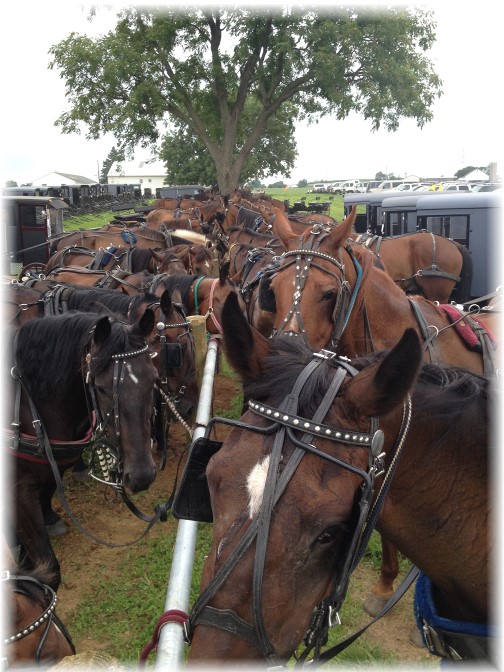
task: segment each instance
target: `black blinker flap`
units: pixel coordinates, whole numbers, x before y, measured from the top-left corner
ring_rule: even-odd
[[[271,281],[271,277],[262,277],[259,282],[258,304],[260,309],[269,312],[276,313],[276,304],[274,292],[270,289]]]
[[[165,343],[165,364],[166,368],[172,368],[174,369],[182,367],[182,347],[180,343]]]
[[[172,507],[172,513],[175,518],[204,522],[213,522],[213,518],[207,481],[205,473],[209,460],[222,447],[222,442],[212,440],[202,437],[193,442],[180,484],[175,496]]]

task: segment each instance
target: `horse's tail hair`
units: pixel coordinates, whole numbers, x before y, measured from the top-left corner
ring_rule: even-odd
[[[470,292],[473,274],[473,264],[471,255],[468,249],[464,246],[454,241],[454,243],[462,256],[462,265],[460,273],[460,281],[455,286],[453,293],[453,299],[458,303],[463,304],[471,299]]]
[[[175,236],[179,238],[183,238],[187,243],[191,242],[205,245],[208,240],[205,235],[198,232],[188,230],[174,229],[176,230],[170,231],[171,235]]]

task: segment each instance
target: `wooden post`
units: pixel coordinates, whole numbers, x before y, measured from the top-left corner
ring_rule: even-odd
[[[195,365],[199,390],[201,390],[201,386],[207,351],[206,328],[206,317],[201,315],[194,315],[187,318],[190,323],[195,346]]]

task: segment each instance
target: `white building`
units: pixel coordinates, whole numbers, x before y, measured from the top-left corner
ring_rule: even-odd
[[[151,162],[140,160],[128,162],[114,162],[111,167],[108,174],[108,184],[140,184],[142,192],[147,188],[151,189],[152,194],[156,194],[156,189],[161,188],[165,185],[166,169],[163,162],[159,161],[153,161]]]
[[[96,180],[79,175],[64,173],[55,171],[42,176],[32,181],[32,186],[36,187],[45,186],[58,186],[64,184],[71,186],[76,186],[96,184]]]

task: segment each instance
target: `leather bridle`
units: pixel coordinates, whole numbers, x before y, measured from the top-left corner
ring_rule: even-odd
[[[3,641],[4,647],[17,642],[40,628],[45,627],[41,636],[36,650],[35,659],[36,663],[39,664],[43,648],[47,639],[50,629],[52,625],[56,626],[61,632],[67,641],[73,653],[75,654],[75,648],[69,633],[55,612],[57,601],[57,596],[55,592],[51,587],[32,576],[5,571],[0,576],[0,581],[12,582],[12,592],[21,594],[33,601],[37,601],[32,591],[28,590],[28,586],[35,586],[47,600],[48,604],[43,610],[41,614],[34,619],[31,623],[12,635],[5,637]]]

